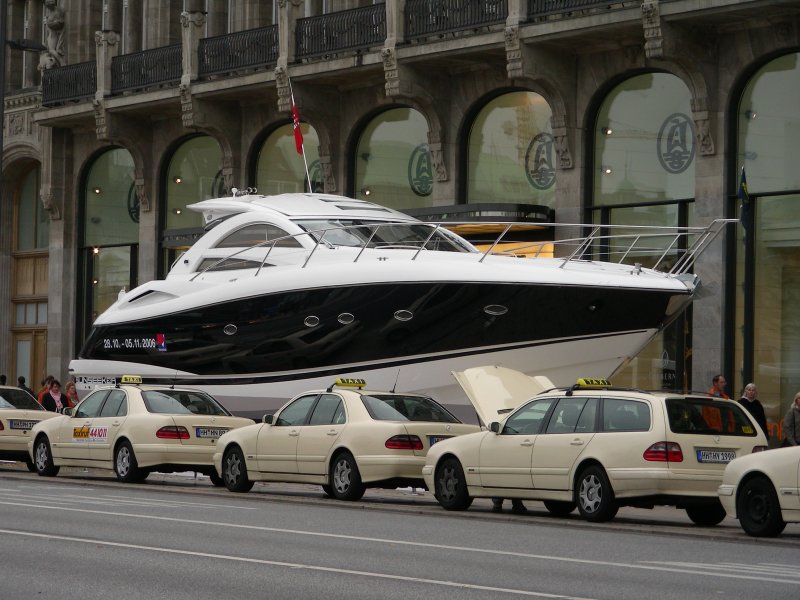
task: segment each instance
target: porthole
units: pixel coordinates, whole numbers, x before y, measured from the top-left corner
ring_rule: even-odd
[[[350,313],[341,313],[338,317],[338,322],[345,325],[350,324],[354,321],[354,317],[355,316]]]
[[[224,327],[223,331],[225,334],[230,336],[236,334],[238,330],[237,326],[233,324],[228,324]]]
[[[399,310],[394,313],[394,318],[400,321],[410,321],[413,317],[413,312],[406,310]]]
[[[500,316],[505,314],[508,312],[508,308],[504,306],[495,304],[491,304],[484,307],[484,313],[494,316]]]
[[[304,325],[309,328],[314,327],[318,325],[320,321],[319,317],[312,315],[308,316],[304,319]]]

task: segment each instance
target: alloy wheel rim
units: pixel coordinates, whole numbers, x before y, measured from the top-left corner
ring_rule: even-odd
[[[117,457],[117,470],[120,476],[125,477],[129,471],[130,463],[130,455],[128,450],[125,446],[119,450]]]
[[[582,480],[579,493],[580,502],[585,511],[589,513],[595,512],[599,506],[602,500],[602,486],[595,475],[590,475]]]
[[[455,475],[455,469],[452,467],[447,467],[443,469],[442,476],[440,480],[440,495],[446,500],[452,500],[455,496],[458,480]]]
[[[351,471],[349,464],[345,459],[338,461],[334,470],[334,484],[337,491],[343,494],[350,487]]]
[[[234,454],[228,456],[227,463],[226,475],[229,482],[235,484],[238,480],[241,474],[240,462],[238,456]]]
[[[47,461],[47,450],[45,445],[42,441],[37,445],[36,454],[36,465],[37,469],[42,470],[46,469]]]
[[[758,523],[763,523],[769,517],[769,510],[765,495],[763,494],[754,494],[749,497],[748,504],[748,512],[753,520]]]

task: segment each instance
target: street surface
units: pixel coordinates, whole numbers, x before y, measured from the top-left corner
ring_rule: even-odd
[[[764,542],[747,537],[731,518],[717,528],[695,528],[682,511],[622,509],[617,519],[607,524],[589,524],[577,518],[552,519],[538,502],[530,502],[528,515],[491,514],[488,500],[477,501],[469,511],[451,514],[439,508],[430,494],[412,494],[411,490],[369,490],[361,502],[345,503],[325,498],[317,486],[257,484],[251,493],[239,495],[212,486],[204,476],[154,474],[143,485],[118,484],[109,471],[63,469],[58,478],[41,478],[17,465],[0,464],[0,554],[2,561],[0,596],[3,600],[111,598],[115,599],[281,598],[370,599],[502,598],[631,599],[787,599],[800,597],[800,525],[789,525],[782,537]]]

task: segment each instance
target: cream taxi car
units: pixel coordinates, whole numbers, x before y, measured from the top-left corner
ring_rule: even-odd
[[[0,460],[25,461],[30,471],[35,471],[35,467],[28,453],[28,443],[30,438],[31,430],[38,422],[58,416],[57,413],[47,411],[27,392],[17,387],[5,386],[0,386]]]
[[[784,529],[787,522],[800,522],[800,446],[770,450],[766,452],[739,458],[729,463],[725,470],[722,483],[718,490],[720,499],[729,516],[738,518],[741,526],[747,534],[756,537],[773,537],[779,535]]]
[[[422,395],[371,391],[364,391],[365,381],[356,379],[339,379],[327,390],[310,391],[294,398],[274,415],[265,416],[263,422],[226,433],[219,439],[213,462],[228,489],[235,492],[248,492],[256,481],[276,481],[320,484],[327,495],[344,500],[358,500],[367,487],[398,487],[406,485],[423,486],[421,471],[429,447],[444,439],[480,430],[477,425],[464,424],[431,398]]]
[[[28,450],[39,476],[55,476],[62,466],[81,466],[113,469],[121,482],[140,482],[153,471],[168,472],[192,470],[209,475],[215,485],[223,485],[212,467],[212,457],[218,437],[230,430],[254,423],[251,419],[233,416],[209,394],[198,390],[158,386],[141,386],[141,377],[123,376],[120,385],[99,388],[88,395],[73,409],[65,409],[65,414],[36,424],[31,431]]]
[[[716,525],[726,516],[716,494],[726,464],[737,457],[764,449],[768,442],[758,426],[737,403],[713,398],[615,388],[603,380],[582,380],[572,387],[541,392],[514,410],[514,399],[505,406],[497,402],[506,396],[518,398],[526,385],[526,375],[495,367],[467,370],[458,377],[489,430],[441,442],[429,451],[422,475],[440,504],[448,510],[468,509],[474,497],[499,497],[543,500],[547,510],[556,515],[567,515],[577,507],[583,517],[591,521],[612,520],[621,504],[651,508],[662,503],[685,509],[690,519],[698,525]]]

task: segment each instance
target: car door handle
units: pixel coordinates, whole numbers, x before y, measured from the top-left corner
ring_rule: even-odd
[[[294,437],[300,436],[299,435],[300,431],[294,430],[292,431],[290,431],[288,435]]]
[[[532,446],[532,442],[529,440],[525,440],[519,444],[522,446],[523,446],[527,447]]]
[[[327,432],[327,435],[331,436],[338,435],[338,431],[336,430],[331,430]]]
[[[583,445],[583,440],[579,438],[578,438],[571,440],[570,445],[576,446]]]
[[[112,426],[119,427],[121,423],[118,421],[114,422],[112,422]]]

